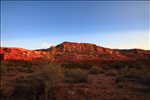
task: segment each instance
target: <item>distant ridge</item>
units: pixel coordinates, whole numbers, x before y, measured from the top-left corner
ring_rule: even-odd
[[[86,62],[84,61],[93,62],[111,61],[115,61],[140,60],[150,60],[150,50],[134,49],[128,49],[130,50],[122,49],[112,49],[99,46],[95,45],[96,44],[86,43],[67,42],[64,42],[56,46],[51,47],[47,49],[29,50],[21,48],[11,48],[1,47],[0,50],[0,57],[1,61],[6,61],[13,60],[17,61],[21,60],[26,61],[36,61],[38,58],[38,61],[41,61],[46,60],[50,62],[62,63],[75,62]]]

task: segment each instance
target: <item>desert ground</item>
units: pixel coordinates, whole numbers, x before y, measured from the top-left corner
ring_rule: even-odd
[[[147,66],[137,65],[133,67],[129,66],[119,65],[119,68],[117,65],[93,66],[90,68],[85,69],[81,68],[68,68],[57,64],[43,63],[36,65],[38,64],[30,64],[22,66],[22,65],[11,64],[1,63],[1,100],[149,100],[150,96],[150,73],[149,66]]]

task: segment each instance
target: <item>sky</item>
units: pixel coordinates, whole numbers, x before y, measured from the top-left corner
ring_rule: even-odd
[[[138,48],[145,49],[150,49],[150,43],[149,39],[150,37],[149,33],[150,29],[149,22],[150,24],[150,2],[148,1],[1,1],[1,46],[10,47],[19,47],[29,49],[49,48],[51,46],[59,44],[65,41],[75,42],[92,43],[96,44],[100,46],[111,48],[126,49]]]

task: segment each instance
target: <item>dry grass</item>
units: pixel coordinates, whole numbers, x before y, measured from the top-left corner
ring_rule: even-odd
[[[118,74],[117,70],[113,69],[109,69],[111,70],[107,70],[105,74],[105,75],[112,76],[117,76]]]
[[[139,68],[137,67],[131,68],[127,66],[122,69],[117,71],[118,73],[116,81],[117,83],[122,82],[124,78],[136,78],[137,81],[147,84],[150,84],[150,70],[146,69],[146,66],[144,66],[141,70],[140,66]]]
[[[65,72],[65,76],[70,79],[67,80],[70,82],[87,82],[87,80],[88,74],[86,70],[80,69],[66,69]]]
[[[17,85],[16,83],[15,90],[16,94],[18,94],[24,97],[26,97],[26,99],[33,99],[38,98],[42,95],[44,98],[44,100],[49,99],[47,98],[51,98],[52,94],[54,93],[54,89],[60,86],[61,81],[63,80],[64,75],[63,68],[62,70],[61,66],[52,64],[47,64],[43,66],[35,66],[38,68],[34,68],[34,72],[28,77],[21,79],[17,80]]]
[[[143,69],[143,70],[136,69],[132,69],[127,73],[129,77],[130,76],[137,77],[141,78],[144,83],[146,83],[150,84],[150,70]]]
[[[3,64],[1,64],[0,69],[0,76],[2,76],[6,73],[8,72],[8,66],[7,66]]]
[[[145,68],[141,69],[139,66],[132,68],[130,66],[126,66],[122,67],[121,65],[116,66],[118,67],[110,68],[110,66],[107,66],[108,69],[103,69],[105,68],[94,66],[96,67],[91,67],[90,69],[78,68],[77,69],[73,68],[63,69],[65,68],[58,65],[46,63],[46,64],[28,66],[23,66],[17,65],[9,66],[5,65],[1,66],[1,75],[5,75],[10,69],[10,68],[14,68],[13,70],[25,73],[25,74],[29,74],[29,77],[20,77],[15,80],[16,84],[15,82],[14,98],[16,94],[16,97],[18,97],[13,100],[23,100],[23,98],[26,100],[54,100],[56,99],[56,95],[57,94],[59,89],[63,87],[64,86],[61,87],[62,84],[66,84],[70,86],[70,83],[76,84],[86,84],[88,77],[88,75],[92,76],[91,80],[92,79],[94,79],[93,76],[95,77],[96,76],[97,78],[97,74],[103,73],[106,77],[116,78],[116,82],[119,88],[126,88],[126,85],[125,80],[130,81],[130,78],[135,77],[138,79],[136,80],[142,80],[143,83],[147,83],[150,84],[150,70],[149,70]],[[88,96],[90,96],[89,93],[90,93],[90,89],[81,87],[83,88],[79,88],[78,92],[83,95]],[[101,82],[97,84],[104,84]],[[98,78],[97,80],[96,78],[97,82],[99,82]],[[91,98],[95,98],[96,97],[92,97],[91,95]],[[96,74],[94,75],[90,75],[91,74]],[[11,74],[10,78],[12,76]]]
[[[106,71],[101,67],[93,66],[89,71],[90,74],[95,74],[104,73]]]

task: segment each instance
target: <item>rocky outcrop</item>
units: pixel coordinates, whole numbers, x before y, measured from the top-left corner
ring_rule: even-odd
[[[68,53],[83,54],[91,55],[106,54],[104,53],[111,54],[112,54],[116,51],[113,51],[113,50],[101,47],[94,44],[86,43],[79,43],[67,42],[63,42],[63,43],[57,46],[56,47],[56,48],[58,52]]]
[[[31,61],[37,59],[42,59],[38,61],[43,61],[43,59],[45,59],[52,62],[66,63],[71,62],[83,62],[87,61],[92,62],[106,61],[131,60],[138,60],[142,59],[150,60],[150,51],[146,50],[137,49],[125,50],[112,49],[106,48],[100,46],[94,45],[96,44],[84,43],[65,42],[62,43],[58,45],[47,49],[35,50],[30,50],[19,48],[0,48],[0,59],[3,60],[20,60]]]
[[[0,48],[1,61],[2,60],[27,60],[27,61],[31,60],[35,58],[42,58],[47,55],[46,54],[46,53],[41,51],[27,50],[28,49],[18,48],[7,48],[3,47],[5,48]]]

